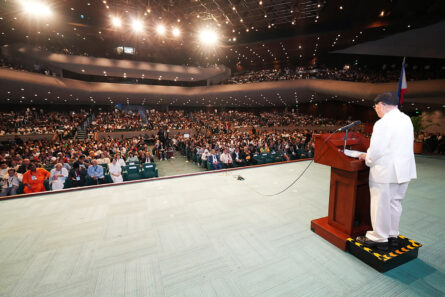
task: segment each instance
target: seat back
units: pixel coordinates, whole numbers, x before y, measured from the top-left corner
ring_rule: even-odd
[[[143,174],[144,178],[148,178],[157,177],[158,175],[158,171],[155,163],[144,163],[142,166],[143,170]]]
[[[129,180],[136,180],[141,178],[140,172],[139,170],[139,166],[137,165],[128,165],[123,167],[125,167],[125,170],[124,170],[126,174],[125,175],[128,181]]]

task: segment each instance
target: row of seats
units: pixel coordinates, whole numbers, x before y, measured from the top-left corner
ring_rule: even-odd
[[[253,155],[253,160],[248,164],[243,166],[252,165],[257,165],[273,163],[286,161],[286,158],[282,154],[275,152],[269,153],[262,153]],[[213,167],[208,160],[202,160],[201,156],[196,154],[195,152],[187,148],[181,148],[181,153],[186,156],[188,160],[193,162],[198,165],[209,170],[213,170]],[[290,155],[290,160],[304,159],[309,158],[313,158],[313,152],[308,152],[303,149],[297,150],[295,155]],[[235,162],[233,167],[239,167]],[[223,164],[223,169],[227,167]]]
[[[124,181],[128,181],[158,177],[158,169],[155,163],[145,163],[140,166],[139,162],[128,162],[126,166],[122,166],[122,175]],[[107,164],[100,164],[104,170],[105,183],[112,183],[111,175],[110,175]],[[96,185],[97,181],[92,179],[91,177],[87,176],[85,182],[85,186]],[[68,177],[64,184],[64,189],[72,188],[72,182]],[[21,182],[16,194],[24,194],[24,186]],[[50,191],[51,189],[50,185],[48,180],[44,180],[44,184],[46,191]],[[54,167],[52,166],[46,166],[45,169],[49,171]]]

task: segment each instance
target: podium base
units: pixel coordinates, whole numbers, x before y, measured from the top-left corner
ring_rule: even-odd
[[[342,232],[328,224],[328,217],[325,217],[317,219],[311,221],[311,230],[331,243],[341,249],[345,251],[347,250],[347,241],[350,235]]]
[[[376,248],[372,249],[368,248],[357,242],[352,238],[347,238],[347,250],[352,254],[373,268],[380,272],[385,272],[417,258],[419,249],[422,245],[419,243],[400,235],[399,234],[398,240],[399,248],[390,250],[384,252]]]

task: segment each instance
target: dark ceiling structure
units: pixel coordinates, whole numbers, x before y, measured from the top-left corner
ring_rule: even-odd
[[[365,1],[343,0],[336,1],[316,0],[85,0],[79,1],[57,0],[45,0],[54,12],[52,17],[41,19],[30,18],[21,11],[19,0],[13,1],[1,0],[0,13],[0,45],[26,42],[56,50],[64,49],[75,54],[87,53],[92,56],[115,58],[117,46],[127,46],[135,49],[136,55],[128,55],[122,58],[172,64],[195,65],[223,64],[232,68],[241,67],[248,69],[269,68],[274,65],[287,66],[307,65],[330,51],[339,50],[367,41],[379,39],[392,34],[425,26],[441,20],[445,15],[445,2],[440,0],[415,1],[411,0],[385,0]],[[211,28],[218,32],[219,44],[211,48],[204,48],[197,40],[198,31],[204,27]],[[154,28],[161,23],[168,29],[176,27],[182,32],[181,36],[175,38],[169,34],[159,36]],[[131,21],[137,18],[143,22],[144,30],[136,35],[130,28]],[[122,21],[122,26],[118,28],[111,26],[111,17],[119,17]]]
[[[365,1],[343,0],[110,0],[41,0],[51,7],[52,15],[44,18],[32,17],[24,13],[19,2],[28,0],[0,0],[0,45],[27,44],[40,47],[48,52],[142,61],[157,63],[191,66],[225,65],[234,70],[265,69],[303,66],[312,64],[336,51],[438,23],[445,17],[445,0],[385,0]],[[288,107],[304,102],[315,103],[336,100],[354,104],[370,105],[375,94],[388,89],[396,90],[396,83],[374,84],[316,80],[301,80],[252,84],[186,88],[143,85],[127,85],[85,82],[11,70],[1,70],[0,75],[0,104],[112,104],[121,103],[160,106]],[[410,108],[437,106],[444,108],[442,81],[437,82],[411,83],[406,99]],[[198,39],[199,30],[209,28],[219,33],[219,42],[214,46],[204,47]],[[142,24],[139,32],[135,33],[130,26],[134,20],[139,20]],[[117,47],[129,47],[135,51],[125,54],[116,52]],[[157,27],[161,24],[165,26],[166,34],[158,34]],[[121,26],[112,26],[112,18],[120,18]],[[182,33],[175,36],[171,35],[173,27]]]

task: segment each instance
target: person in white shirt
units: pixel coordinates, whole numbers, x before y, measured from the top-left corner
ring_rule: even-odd
[[[223,163],[226,168],[230,168],[234,167],[232,158],[230,154],[229,154],[227,149],[224,149],[224,150],[220,157],[221,162]]]
[[[116,158],[113,158],[112,162],[108,165],[109,168],[109,172],[111,176],[113,183],[123,182],[122,171],[121,166],[118,162]]]
[[[210,155],[211,155],[208,149],[206,147],[201,155],[201,163],[203,167],[207,167],[207,161]]]
[[[380,119],[374,125],[370,145],[366,153],[360,155],[359,159],[364,160],[370,168],[369,179],[369,184],[371,199],[371,221],[373,230],[367,232],[365,236],[360,236],[355,240],[369,247],[376,247],[383,250],[387,250],[389,245],[392,248],[397,247],[397,238],[399,234],[399,224],[402,211],[401,203],[406,193],[410,180],[417,178],[413,149],[414,137],[413,126],[410,118],[405,114],[399,111],[398,106],[399,99],[395,93],[387,92],[376,97],[374,107]]]
[[[64,188],[64,184],[66,179],[68,176],[68,171],[67,169],[63,167],[61,163],[57,163],[54,168],[50,171],[50,175],[49,182],[51,186],[52,190],[60,190]]]
[[[0,195],[1,196],[16,195],[16,193],[19,187],[19,185],[22,180],[22,175],[16,172],[16,170],[12,168],[8,168],[7,172],[3,177],[2,175],[2,179],[3,185],[2,183]]]
[[[8,170],[8,166],[6,162],[5,161],[1,161],[0,164],[0,177],[3,177],[6,173],[7,175]]]
[[[124,166],[126,165],[125,160],[121,158],[120,154],[116,154],[115,157],[118,165],[119,164],[120,166]]]

